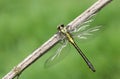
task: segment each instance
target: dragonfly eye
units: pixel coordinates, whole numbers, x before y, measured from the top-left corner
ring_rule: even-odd
[[[59,25],[62,27],[64,27],[64,24]]]
[[[64,26],[63,24],[59,26],[57,27],[59,28],[57,28],[59,32],[62,32],[63,34],[67,32],[67,30]]]
[[[59,31],[63,29],[64,28],[64,24],[60,25],[56,28],[59,30]]]

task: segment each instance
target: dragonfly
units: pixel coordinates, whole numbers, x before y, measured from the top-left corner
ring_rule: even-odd
[[[56,59],[61,55],[61,53],[62,49],[66,47],[68,41],[71,45],[72,43],[72,46],[76,49],[83,59],[90,69],[94,72],[96,71],[93,65],[92,64],[82,51],[77,44],[74,39],[74,37],[79,37],[77,38],[84,39],[82,38],[86,39],[87,37],[85,36],[91,35],[92,32],[99,30],[99,26],[90,28],[86,30],[87,26],[88,28],[89,26],[87,23],[93,22],[90,20],[88,21],[87,21],[80,25],[82,26],[79,28],[77,28],[72,31],[68,31],[67,28],[68,27],[66,27],[62,24],[63,25],[59,25],[57,29],[58,29],[58,32],[59,34],[63,45],[59,48],[58,49],[56,53],[57,54],[55,54],[48,59],[45,63],[45,65],[49,65],[49,63],[53,63],[55,60]],[[72,35],[72,33],[78,33],[76,35]],[[81,31],[80,33],[78,32]]]

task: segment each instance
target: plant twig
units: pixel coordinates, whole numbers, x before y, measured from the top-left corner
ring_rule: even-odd
[[[57,34],[55,34],[46,42],[31,54],[27,57],[15,67],[7,74],[1,79],[12,79],[16,77],[17,76],[22,72],[29,66],[44,54],[57,43],[59,42],[60,38],[59,39],[59,34],[55,33]],[[101,9],[110,2],[113,0],[98,0],[97,2],[93,4],[93,5],[80,15],[72,21],[66,26],[68,26],[67,29],[70,30],[74,30],[75,28],[86,20]]]

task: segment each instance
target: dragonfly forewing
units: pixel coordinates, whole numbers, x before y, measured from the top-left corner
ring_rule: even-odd
[[[61,61],[61,60],[65,58],[66,55],[67,57],[68,52],[66,52],[67,50],[65,49],[68,49],[67,46],[68,48],[67,44],[68,46],[68,41],[65,39],[64,39],[60,41],[61,42],[54,47],[58,47],[52,56],[49,57],[46,61],[44,65],[46,66],[44,67],[50,67],[55,64],[56,64]]]
[[[97,27],[85,28],[87,29],[80,31],[82,30],[77,31],[73,36],[74,38],[78,37],[76,38],[82,39],[86,39],[90,36],[92,35],[99,30],[101,26],[95,26]]]

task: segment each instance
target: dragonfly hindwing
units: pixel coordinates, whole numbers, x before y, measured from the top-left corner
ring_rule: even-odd
[[[64,39],[62,41],[60,41],[60,43],[55,46],[55,47],[58,47],[58,49],[56,49],[56,52],[50,57],[46,60],[46,62],[45,62],[45,67],[49,67],[59,62],[60,61],[66,56],[67,53],[65,51],[63,51],[65,49],[68,42],[68,41]],[[59,47],[58,46],[59,46]]]

